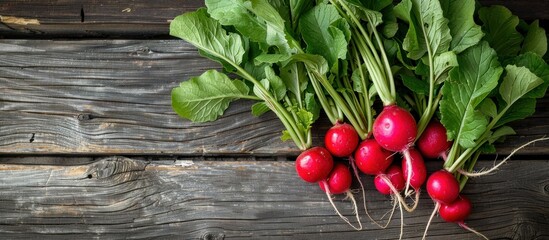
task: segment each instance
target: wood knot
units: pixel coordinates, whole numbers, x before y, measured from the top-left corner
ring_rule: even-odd
[[[514,227],[514,233],[515,233],[512,239],[537,239],[537,235],[538,235],[536,226],[527,222],[521,222]]]
[[[99,161],[92,164],[88,170],[87,175],[97,179],[113,178],[117,178],[116,181],[122,182],[137,179],[141,175],[142,175],[148,163],[144,161],[137,160],[133,160],[128,158],[120,157],[111,157]]]
[[[92,115],[90,114],[78,114],[77,117],[78,120],[81,121],[91,120],[92,119]]]
[[[199,239],[204,240],[223,240],[225,236],[223,233],[206,233]]]
[[[148,47],[143,47],[131,53],[130,52],[130,56],[136,56],[149,55],[153,53],[155,53]]]

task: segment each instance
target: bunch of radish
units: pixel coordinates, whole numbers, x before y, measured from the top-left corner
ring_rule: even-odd
[[[363,229],[358,210],[354,224],[340,212],[331,197],[343,193],[357,210],[357,206],[351,187],[354,178],[360,186],[366,215],[378,226],[384,227],[369,215],[366,205],[366,195],[361,175],[373,176],[372,184],[380,194],[391,196],[401,213],[401,239],[403,232],[403,209],[412,213],[418,206],[421,190],[424,184],[435,206],[424,235],[437,212],[443,219],[483,236],[465,224],[473,205],[462,192],[468,179],[494,171],[517,151],[526,145],[549,138],[536,139],[518,148],[492,169],[482,172],[473,172],[480,155],[495,150],[494,142],[515,132],[507,123],[530,116],[534,111],[536,99],[544,96],[549,84],[549,66],[546,62],[547,38],[538,22],[519,24],[505,7],[481,7],[472,0],[453,1],[445,0],[360,1],[342,0],[316,1],[281,1],[274,5],[269,1],[239,1],[232,4],[215,0],[205,0],[206,7],[179,16],[170,23],[170,34],[181,38],[198,48],[204,56],[222,64],[223,72],[211,70],[183,82],[172,91],[172,107],[178,115],[196,122],[213,121],[222,115],[232,101],[243,98],[257,102],[251,108],[255,117],[271,110],[285,127],[281,140],[292,140],[301,152],[294,162],[297,175],[306,182],[318,184],[339,216],[356,230]],[[322,146],[312,146],[313,125],[322,112],[332,125],[325,134]],[[443,168],[428,175],[424,159],[443,159]],[[510,41],[499,41],[502,33]],[[475,19],[482,21],[482,26],[476,24]]]

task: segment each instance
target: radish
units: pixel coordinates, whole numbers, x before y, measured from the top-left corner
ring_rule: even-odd
[[[346,192],[350,189],[352,181],[352,175],[350,171],[346,165],[342,163],[335,163],[333,168],[326,180],[329,191],[332,194],[341,194]],[[320,188],[325,192],[327,192],[325,187],[323,181],[320,181],[319,184]]]
[[[345,123],[336,123],[326,132],[324,140],[326,149],[335,157],[346,157],[351,155],[356,148],[359,142],[359,137],[357,132],[353,126],[349,124]]]
[[[318,182],[327,178],[330,173],[332,169],[334,164],[332,156],[329,151],[322,147],[317,146],[304,151],[298,156],[295,162],[296,171],[298,174],[304,181],[312,183]]]
[[[449,204],[453,202],[458,198],[460,189],[459,183],[454,176],[454,175],[445,170],[440,170],[430,175],[427,181],[426,187],[429,195],[434,201],[443,204]]]
[[[470,200],[466,197],[462,195],[458,195],[458,197],[452,202],[447,204],[445,203],[438,202],[435,204],[435,208],[429,220],[422,239],[425,239],[430,224],[433,218],[434,213],[438,211],[442,219],[448,222],[453,223],[457,223],[461,227],[476,234],[477,235],[485,239],[489,239],[479,232],[471,228],[464,223],[465,219],[469,216],[472,210],[472,204]]]
[[[385,195],[389,195],[393,193],[397,194],[405,187],[405,183],[402,171],[400,167],[396,165],[391,165],[387,170],[385,174],[381,174],[377,175],[374,179],[374,184],[378,192]],[[392,191],[393,187],[397,192],[395,193]]]
[[[415,150],[410,149],[414,142],[417,134],[417,126],[414,118],[409,111],[394,104],[386,105],[374,122],[373,129],[373,135],[377,142],[384,148],[390,151],[400,152],[404,155],[402,167],[406,180],[405,195],[409,196],[408,188],[411,186],[415,189],[419,189],[425,180],[426,176],[426,171],[422,156]],[[416,198],[419,197],[416,193]]]
[[[453,142],[447,140],[446,129],[438,120],[432,120],[427,126],[422,134],[417,140],[416,144],[418,148],[424,157],[434,159],[439,157],[446,160],[448,152]]]
[[[442,203],[438,211],[442,219],[443,219],[447,222],[463,223],[466,218],[470,215],[472,207],[471,201],[463,195],[458,195],[460,196],[450,203]]]
[[[319,181],[319,185],[321,189],[325,192],[327,196],[329,201],[338,215],[348,224],[356,230],[362,230],[362,225],[358,211],[355,211],[355,215],[358,223],[358,227],[351,224],[348,218],[344,216],[340,213],[332,199],[331,194],[340,194],[345,193],[347,198],[349,198],[351,201],[355,210],[357,209],[356,201],[350,189],[352,182],[352,175],[350,169],[344,164],[339,162],[336,163],[326,179]]]
[[[383,173],[391,164],[393,160],[393,154],[383,148],[378,144],[376,140],[370,139],[366,139],[360,143],[354,154],[354,159],[357,166],[363,173],[371,175],[377,175]]]
[[[396,165],[392,165],[387,169],[386,173],[378,174],[374,179],[374,184],[377,190],[381,193],[385,195],[389,195],[393,196],[394,201],[393,210],[385,228],[389,223],[391,219],[396,205],[398,204],[401,216],[400,227],[400,235],[399,239],[402,239],[404,222],[403,221],[403,207],[410,212],[414,209],[410,209],[402,197],[399,192],[405,187],[405,183],[402,171],[400,167]]]
[[[412,148],[405,152],[405,156],[402,160],[402,168],[404,175],[407,180],[406,181],[410,186],[416,190],[418,190],[425,181],[427,176],[427,172],[425,164],[422,155],[416,150]]]
[[[397,152],[404,152],[412,145],[415,140],[417,132],[417,127],[416,122],[410,112],[394,104],[392,105],[385,106],[374,122],[373,127],[373,135],[377,142],[384,148],[390,151]]]

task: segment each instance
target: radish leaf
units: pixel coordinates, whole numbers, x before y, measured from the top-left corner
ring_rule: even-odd
[[[179,87],[173,89],[171,94],[173,110],[180,116],[195,122],[204,122],[216,120],[228,107],[231,101],[241,98],[255,98],[249,95],[249,89],[241,80],[230,80],[226,75],[214,70],[209,70],[199,76],[190,79],[190,80],[182,82]]]
[[[536,87],[543,83],[544,81],[531,72],[525,67],[518,67],[514,65],[506,65],[506,71],[507,75],[505,76],[501,85],[499,89],[500,94],[508,106],[513,104],[519,99]]]
[[[521,53],[532,52],[540,56],[544,56],[547,51],[547,36],[544,28],[539,27],[539,20],[535,20],[529,27],[522,46]]]
[[[514,56],[518,54],[521,49],[521,45],[523,38],[521,34],[516,29],[519,22],[519,18],[511,13],[508,9],[502,6],[494,5],[496,6],[484,7],[478,10],[479,17],[483,23],[482,29],[485,33],[484,40],[488,41],[490,45],[498,54],[498,56]]]
[[[481,103],[498,84],[498,80],[502,72],[502,68],[497,60],[497,56],[495,51],[491,49],[487,42],[481,42],[480,44],[467,49],[458,56],[458,60],[459,66],[451,70],[449,74],[449,78],[442,87],[442,91],[443,97],[440,103],[441,121],[447,129],[448,138],[457,142],[464,148],[470,148],[475,146],[475,141],[486,129],[488,122],[487,116],[477,109]]]
[[[450,33],[452,37],[451,45],[450,49],[458,53],[459,53],[471,46],[476,45],[482,38],[484,34],[480,26],[475,24],[473,16],[475,11],[475,0],[441,0],[440,3],[444,13],[444,16],[449,19],[448,26],[450,29]]]
[[[233,65],[238,65],[242,62],[245,51],[242,38],[238,35],[233,33],[227,33],[218,22],[208,16],[205,9],[201,8],[194,12],[188,12],[175,18],[170,25],[170,35],[181,38],[192,44],[200,50],[200,52],[213,60],[220,62],[226,69],[230,70],[234,69]]]
[[[427,53],[429,47],[432,56],[448,51],[451,40],[450,30],[448,26],[448,20],[444,17],[440,3],[438,1],[430,0],[405,0],[395,7],[395,11],[397,11],[402,18],[410,20],[409,21],[410,26],[403,42],[403,47],[408,53],[408,57],[418,60]],[[399,10],[396,8],[402,8]]]
[[[344,32],[333,25],[339,20],[342,19],[334,6],[325,4],[320,4],[304,14],[300,21],[300,27],[301,31],[308,34],[303,34],[303,39],[307,45],[307,52],[313,54],[321,55],[326,59],[330,68],[340,59],[345,59],[347,54],[347,40]],[[347,28],[349,28],[348,24],[345,24]]]

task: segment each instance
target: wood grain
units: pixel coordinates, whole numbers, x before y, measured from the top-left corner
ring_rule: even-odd
[[[212,62],[198,56],[196,49],[182,41],[166,40],[143,41],[113,40],[63,41],[35,40],[2,40],[0,46],[0,153],[56,154],[60,153],[83,154],[188,154],[196,155],[284,153],[296,151],[290,143],[284,143],[279,140],[282,127],[272,113],[255,119],[250,112],[251,102],[239,102],[227,111],[227,117],[212,123],[194,124],[179,118],[171,108],[170,91],[182,81],[218,66]]]
[[[317,186],[300,181],[294,172],[292,161],[231,161],[221,162],[182,160],[161,163],[141,161],[113,156],[90,164],[77,166],[19,165],[0,165],[0,214],[0,232],[3,237],[11,239],[72,239],[76,238],[127,239],[288,239],[397,239],[399,232],[398,214],[387,229],[380,229],[369,222],[362,212],[365,230],[358,232],[353,230],[340,219]],[[549,165],[549,161],[511,161],[496,174],[476,179],[466,186],[465,193],[474,203],[474,211],[467,224],[493,239],[545,239],[549,237],[549,210],[546,206],[549,199],[549,183],[546,170]],[[405,215],[405,239],[415,239],[420,238],[433,206],[424,194],[416,211]],[[428,239],[476,239],[474,235],[452,224],[442,222],[437,216],[432,224]],[[391,208],[390,199],[376,193],[371,186],[372,177],[364,177],[363,181],[367,184],[368,206],[373,216],[379,217]],[[351,217],[353,213],[349,203],[336,196],[336,204],[346,216]],[[429,162],[429,168],[436,169],[439,163]],[[507,181],[511,175],[514,181]]]
[[[197,124],[179,118],[171,108],[170,91],[182,81],[219,65],[198,55],[194,47],[179,40],[92,40],[72,41],[50,40],[0,40],[0,154],[74,154],[109,155],[113,154],[132,155],[191,155],[195,156],[236,155],[263,155],[296,156],[299,150],[290,142],[283,142],[279,139],[283,127],[273,113],[258,118],[251,116],[250,109],[252,101],[236,101],[220,120],[211,123]],[[506,144],[500,146],[499,154],[505,154],[529,140],[549,134],[549,97],[539,101],[536,115],[515,125],[518,135],[509,138]],[[519,152],[525,154],[549,154],[549,142],[540,142]],[[318,144],[322,141],[322,135],[329,124],[325,121],[317,124],[313,141]]]
[[[14,17],[26,21],[37,21],[41,24],[18,24],[22,21],[8,21],[0,25],[0,36],[7,38],[65,38],[69,37],[76,38],[166,38],[168,34],[169,21],[181,13],[194,10],[199,7],[204,6],[204,1],[194,0],[156,0],[153,5],[147,0],[134,0],[130,2],[121,0],[107,1],[93,0],[89,1],[79,0],[53,1],[29,0],[3,0],[0,4],[0,15]],[[547,0],[518,1],[514,0],[481,0],[481,4],[488,5],[498,4],[506,6],[515,14],[529,21],[541,18],[543,26],[547,26],[547,19],[549,19],[549,5]]]

